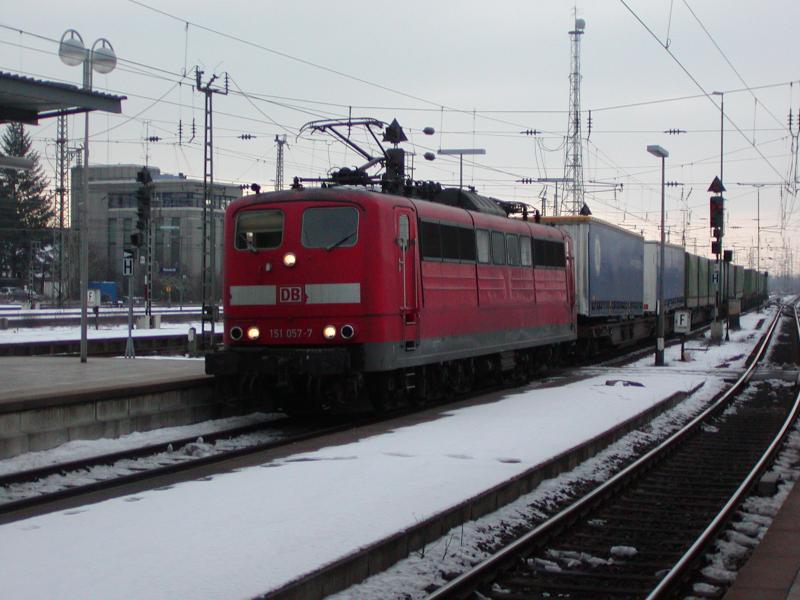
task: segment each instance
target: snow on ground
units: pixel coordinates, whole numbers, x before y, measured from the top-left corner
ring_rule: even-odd
[[[61,340],[70,341],[80,340],[80,329],[73,326],[55,326],[51,327],[31,328],[10,327],[9,329],[0,329],[0,344],[32,342]],[[169,335],[187,335],[190,328],[194,328],[196,332],[200,332],[201,324],[200,321],[177,324],[164,324],[158,329],[132,329],[132,338],[151,337]],[[88,340],[100,339],[127,338],[127,324],[109,326],[105,325],[96,330],[90,317],[87,333]],[[216,323],[216,329],[222,332],[222,323]]]
[[[763,313],[742,317],[743,331],[731,332],[731,341],[703,352],[701,342],[690,343],[692,362],[677,362],[678,349],[667,349],[667,368],[654,368],[650,357],[626,369],[612,369],[564,387],[516,390],[489,404],[442,410],[439,419],[312,452],[299,454],[254,467],[0,526],[0,573],[4,594],[12,598],[71,597],[90,598],[247,598],[269,590],[409,526],[520,473],[646,409],[671,394],[705,384],[686,405],[706,402],[725,385],[722,378],[742,366],[757,336],[752,329]]]
[[[204,435],[222,430],[269,422],[283,417],[283,415],[274,413],[267,414],[256,413],[249,415],[206,421],[192,425],[164,428],[146,432],[133,432],[115,439],[79,440],[71,441],[53,449],[43,451],[31,452],[14,457],[0,460],[0,475],[4,475],[103,455],[184,438],[190,438]]]

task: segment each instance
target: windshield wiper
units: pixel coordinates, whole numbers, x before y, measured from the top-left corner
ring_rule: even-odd
[[[344,237],[336,242],[325,247],[326,250],[329,251],[339,246],[347,241],[351,238],[356,235],[357,231],[358,230],[354,230],[348,234]]]

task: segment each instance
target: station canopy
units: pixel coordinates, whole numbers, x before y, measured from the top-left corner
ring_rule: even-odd
[[[97,111],[121,113],[121,102],[127,97],[86,90],[74,85],[35,79],[0,71],[0,123],[16,122],[36,126],[40,120],[65,115]],[[17,157],[0,157],[0,168],[25,168],[24,160]]]

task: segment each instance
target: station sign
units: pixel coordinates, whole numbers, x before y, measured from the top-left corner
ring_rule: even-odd
[[[675,333],[681,333],[683,334],[691,332],[691,310],[676,310],[674,314],[674,322],[673,329]]]
[[[101,303],[101,291],[98,289],[87,289],[87,305],[91,307],[99,307]]]
[[[127,250],[123,250],[123,263],[122,272],[123,276],[128,277],[133,276],[133,269],[134,255],[133,251]]]

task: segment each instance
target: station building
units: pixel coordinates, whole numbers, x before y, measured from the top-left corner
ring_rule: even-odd
[[[180,172],[176,175],[163,173],[158,167],[148,166],[153,181],[151,215],[155,241],[153,252],[153,299],[157,301],[200,301],[202,294],[203,226],[203,181],[190,179]],[[135,231],[137,218],[137,174],[144,165],[122,164],[118,165],[89,165],[88,235],[89,249],[89,281],[116,281],[121,295],[127,294],[127,282],[122,273],[124,249],[130,249],[131,234]],[[224,211],[229,203],[242,195],[239,186],[215,183],[212,192],[215,224],[217,288],[221,290],[221,275]],[[71,220],[74,230],[79,231],[80,223],[78,208],[82,197],[83,167],[78,165],[71,170],[72,191]],[[134,296],[144,296],[144,265],[137,260],[134,272]]]

